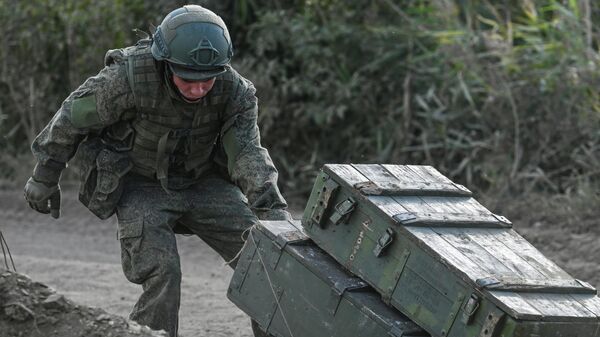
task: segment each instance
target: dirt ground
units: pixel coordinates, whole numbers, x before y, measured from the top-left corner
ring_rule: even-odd
[[[116,235],[116,217],[101,222],[78,202],[74,189],[63,191],[62,213],[60,219],[56,220],[31,210],[24,201],[21,190],[0,191],[0,228],[8,243],[18,272],[25,274],[38,282],[45,283],[76,303],[104,309],[108,312],[126,317],[141,292],[141,287],[128,282],[123,275],[120,263],[120,250]],[[183,276],[182,285],[182,300],[180,312],[180,331],[183,336],[213,337],[236,336],[247,337],[252,336],[249,318],[225,297],[232,269],[224,264],[222,259],[197,237],[189,237],[178,235],[178,246],[181,259]]]
[[[102,309],[78,305],[56,292],[45,284],[34,281],[22,274],[0,269],[0,337],[25,337],[29,336],[62,337],[168,337],[165,331],[153,331],[149,328],[127,320],[120,316],[109,314]]]
[[[28,275],[35,280],[47,284],[77,303],[104,309],[108,312],[126,317],[131,307],[141,292],[139,286],[128,283],[121,271],[119,246],[116,237],[116,219],[100,221],[78,203],[74,189],[67,189],[63,194],[63,214],[58,221],[30,210],[23,200],[21,190],[0,190],[0,228],[9,244],[18,271]],[[597,258],[600,252],[600,211],[598,200],[590,202],[588,197],[576,198],[533,196],[526,200],[517,200],[497,207],[495,211],[508,217],[513,221],[516,230],[521,233],[545,254],[574,276],[589,282],[595,286],[600,286],[600,263]],[[179,236],[178,242],[182,263],[183,275],[180,320],[182,336],[245,336],[251,336],[249,319],[226,298],[226,290],[232,272],[214,252],[198,238]]]

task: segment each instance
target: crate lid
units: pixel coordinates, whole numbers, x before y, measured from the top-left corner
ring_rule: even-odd
[[[600,299],[596,295],[596,289],[590,285],[574,278],[550,260],[512,229],[512,223],[507,219],[491,212],[475,200],[467,189],[454,183],[430,166],[363,164],[327,164],[322,170],[351,194],[358,207],[366,207],[383,215],[379,221],[385,221],[395,230],[409,237],[431,255],[481,292],[490,294],[490,298],[515,318],[537,320],[541,318],[562,321],[582,321],[597,320],[600,315]]]
[[[476,227],[512,227],[511,222],[504,217],[492,213],[473,198],[471,192],[463,186],[453,182],[431,166],[371,164],[326,164],[322,170],[341,184],[354,191],[361,199],[369,201],[378,207],[397,223],[405,225],[411,225],[459,227],[471,226]]]

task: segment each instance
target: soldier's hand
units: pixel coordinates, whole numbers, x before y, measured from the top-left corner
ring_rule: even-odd
[[[27,182],[24,189],[24,194],[25,198],[28,202],[30,207],[39,212],[45,214],[51,213],[52,218],[58,218],[60,215],[60,201],[61,197],[59,184],[49,186],[43,183],[30,178]]]

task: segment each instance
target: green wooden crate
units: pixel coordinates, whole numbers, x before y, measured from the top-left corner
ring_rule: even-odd
[[[468,189],[451,181],[429,166],[365,165],[325,165],[315,184],[301,222],[308,235],[324,250],[353,273],[373,286],[387,303],[393,306],[436,337],[600,337],[600,302],[595,289],[585,282],[574,279],[542,254],[512,229],[512,225],[506,218],[493,214],[475,200]]]
[[[377,293],[363,281],[347,272],[336,262],[310,241],[302,231],[299,221],[294,223],[285,221],[264,221],[252,229],[244,247],[228,290],[228,297],[271,335],[279,337],[404,337],[431,336],[399,312],[384,304]]]

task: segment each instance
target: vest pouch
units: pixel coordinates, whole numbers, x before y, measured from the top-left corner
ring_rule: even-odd
[[[115,212],[117,204],[123,191],[123,178],[131,169],[133,165],[127,153],[119,153],[105,147],[98,151],[94,161],[92,169],[85,176],[85,181],[82,181],[82,185],[79,196],[80,201],[93,213],[101,219],[105,219],[111,216]]]
[[[121,121],[115,124],[114,124],[107,129],[105,134],[102,138],[102,142],[109,148],[113,149],[116,151],[121,152],[130,151],[133,147],[134,138],[135,134],[134,130],[128,121]]]
[[[94,182],[96,178],[96,159],[98,155],[105,147],[99,137],[95,136],[90,136],[83,141],[80,145],[77,152],[77,161],[79,165],[80,180],[81,184],[80,185],[79,196],[80,200],[86,207],[89,202],[89,196],[85,196],[87,188],[87,182],[93,177]],[[84,200],[81,200],[83,196]]]

